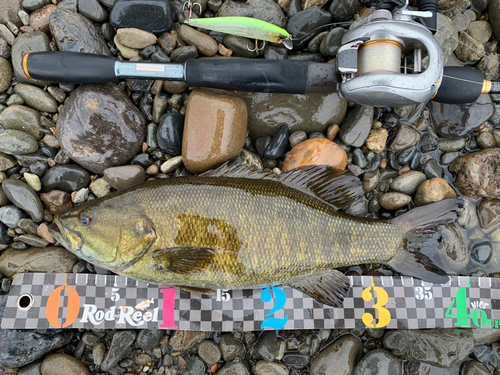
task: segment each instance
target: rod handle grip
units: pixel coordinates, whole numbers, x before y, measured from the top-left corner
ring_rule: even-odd
[[[444,67],[442,82],[435,97],[431,100],[442,103],[455,104],[471,103],[476,101],[482,93],[484,79],[482,72],[476,69],[463,67]]]

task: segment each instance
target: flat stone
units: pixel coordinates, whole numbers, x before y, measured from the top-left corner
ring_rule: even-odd
[[[466,361],[462,367],[461,368],[461,375],[487,375],[491,374],[490,370],[483,364],[475,361]]]
[[[418,131],[407,125],[399,124],[396,128],[391,139],[387,145],[388,150],[396,153],[400,152],[409,147],[416,145],[420,139],[420,134]]]
[[[344,119],[347,108],[347,102],[340,99],[337,93],[335,92],[328,94],[312,94],[298,95],[266,93],[234,93],[245,99],[248,107],[253,109],[248,113],[248,127],[249,135],[253,140],[264,135],[273,136],[278,128],[282,123],[286,123],[291,133],[298,131],[304,131],[308,134],[315,132],[325,133],[331,124],[340,124]]]
[[[213,38],[206,34],[196,30],[188,25],[181,25],[179,29],[179,36],[189,45],[195,46],[198,52],[202,55],[207,56],[211,56],[215,55],[218,51],[218,43]]]
[[[0,364],[3,368],[16,367],[23,367],[33,362],[51,352],[68,344],[73,337],[73,330],[68,329],[32,330],[25,330],[3,329],[0,332]],[[7,299],[5,294],[0,297],[0,316],[3,316]],[[33,375],[27,373],[24,375]]]
[[[159,346],[162,339],[165,335],[164,330],[160,330],[156,328],[150,329],[141,330],[137,336],[136,344],[140,348],[144,350],[150,350],[154,348]]]
[[[172,33],[168,32],[169,33],[164,33],[158,37],[157,41],[161,48],[163,52],[164,52],[168,55],[170,55],[173,51],[177,45],[177,39]],[[167,82],[169,81],[165,81],[165,83]]]
[[[479,221],[479,223],[482,229],[486,230],[500,223],[500,200],[496,199],[482,199],[479,203],[477,207],[477,214]]]
[[[218,362],[221,358],[221,352],[218,346],[211,340],[203,340],[198,346],[198,354],[205,363],[210,366],[213,364]]]
[[[342,148],[335,143],[325,138],[311,138],[300,143],[291,150],[285,159],[282,170],[285,172],[301,166],[310,165],[328,165],[340,169],[345,169],[347,162],[347,154]]]
[[[332,13],[314,6],[305,10],[300,10],[289,19],[286,29],[294,38],[293,43],[295,49],[300,50],[317,34],[325,30],[321,27],[330,23],[332,19]]]
[[[258,359],[263,359],[271,362],[275,360],[278,356],[280,352],[280,342],[282,339],[277,337],[276,331],[264,331],[260,336],[254,348],[254,356]]]
[[[1,93],[7,90],[10,86],[12,78],[13,73],[11,65],[5,58],[1,57],[0,58],[0,93]]]
[[[22,62],[25,54],[29,52],[43,52],[50,51],[50,41],[47,35],[40,31],[29,32],[20,34],[15,40],[12,46],[12,65],[15,78],[20,82],[24,82],[43,87],[49,84],[48,82],[29,78],[26,75],[24,71]]]
[[[494,113],[495,109],[493,104],[489,95],[482,95],[473,103],[459,105],[455,104],[447,104],[443,103],[429,102],[430,108],[430,117],[432,125],[438,134],[443,137],[464,137],[491,117]]]
[[[109,184],[116,190],[120,190],[136,185],[145,181],[145,172],[144,168],[138,165],[127,165],[123,166],[109,168],[103,171],[104,177]]]
[[[130,28],[132,27],[151,32],[156,34],[160,34],[170,30],[173,25],[173,15],[171,7],[167,0],[118,0],[114,5],[110,15],[110,22],[112,26],[118,29],[123,28]]]
[[[37,140],[41,139],[42,135],[40,131],[40,116],[39,112],[31,108],[21,105],[13,105],[8,107],[0,113],[0,124],[6,129],[10,129],[22,131],[30,134]]]
[[[424,173],[417,171],[410,171],[405,173],[393,180],[393,181],[390,185],[391,189],[397,192],[404,193],[402,194],[412,195],[423,182],[426,181],[426,177]]]
[[[120,360],[127,356],[131,351],[136,338],[136,333],[133,331],[120,331],[114,335],[110,346],[108,351],[105,356],[103,361],[101,364],[101,369],[107,372],[118,364]]]
[[[56,42],[59,51],[77,52],[92,53],[111,56],[111,54],[105,41],[100,32],[92,22],[80,14],[64,8],[59,7],[51,14],[49,26],[51,33]]]
[[[481,197],[488,198],[497,198],[500,193],[500,177],[497,172],[500,161],[500,149],[494,148],[468,154],[459,158],[449,167],[451,172],[455,173],[456,179],[454,183],[455,187],[463,194],[473,199],[477,199]]]
[[[22,0],[22,7],[27,10],[34,11],[41,8],[45,5],[46,5],[50,3],[50,0]]]
[[[235,360],[235,361],[228,363],[221,369],[216,373],[219,375],[251,375],[252,373],[246,364],[244,364],[239,361]]]
[[[383,349],[376,349],[368,352],[360,361],[352,375],[378,375],[384,373],[394,375],[403,375],[403,364],[400,359],[391,353]]]
[[[222,356],[225,362],[229,362],[240,356],[244,352],[244,348],[241,342],[234,338],[233,334],[229,333],[222,334],[220,345]]]
[[[101,198],[107,195],[111,192],[111,187],[109,183],[103,178],[93,180],[89,186],[90,191],[98,198]]]
[[[195,347],[202,341],[206,339],[210,336],[210,332],[200,331],[182,331],[178,330],[171,337],[169,343],[172,348],[172,350],[177,351],[186,351],[191,349]]]
[[[51,355],[44,359],[41,366],[41,375],[89,375],[90,373],[87,367],[81,362],[75,358],[67,354],[61,353],[56,353]]]
[[[49,169],[47,173],[42,178],[42,188],[44,191],[59,190],[65,191],[70,193],[74,191],[77,191],[88,186],[90,182],[90,177],[88,172],[77,164],[69,164],[67,165],[58,165]]]
[[[83,1],[78,1],[78,12],[87,18],[96,22],[101,22],[106,21],[108,17],[108,13],[106,9],[102,6],[98,0],[87,0]]]
[[[432,365],[447,368],[453,367],[465,359],[472,351],[474,347],[474,341],[470,331],[458,329],[432,329],[430,330],[399,330],[389,331],[384,337],[383,343],[385,347],[392,350],[395,355],[405,360],[425,362]]]
[[[40,222],[43,218],[43,206],[36,192],[23,181],[11,179],[7,179],[2,184],[2,188],[8,199],[18,207],[28,213],[33,221]]]
[[[135,28],[123,28],[117,30],[116,36],[116,40],[122,45],[128,48],[138,49],[142,49],[148,46],[155,44],[157,40],[156,36],[154,34]]]
[[[363,356],[363,345],[359,339],[353,335],[347,334],[341,336],[321,351],[313,360],[310,367],[310,375],[352,374],[357,364]]]
[[[370,132],[372,126],[374,110],[372,106],[366,106],[356,105],[350,109],[340,127],[339,137],[343,143],[350,146],[359,147],[363,146]]]
[[[41,89],[35,86],[26,84],[19,83],[14,88],[14,92],[21,96],[27,105],[37,110],[44,112],[57,112],[58,108],[58,105],[54,98],[48,93]]]
[[[384,208],[388,210],[396,210],[405,206],[410,203],[411,197],[405,194],[397,192],[390,192],[382,194],[379,198],[380,205]]]
[[[56,136],[63,150],[76,162],[92,172],[102,174],[105,169],[118,165],[122,165],[132,158],[141,149],[146,133],[145,119],[141,113],[119,87],[114,84],[106,84],[102,85],[83,85],[76,89],[63,107],[59,117]]]
[[[163,173],[167,174],[172,172],[179,168],[180,168],[183,162],[182,156],[178,156],[170,159],[163,163],[160,168],[162,173]]]
[[[193,173],[199,173],[218,166],[239,154],[244,146],[247,126],[247,106],[244,100],[225,92],[217,90],[196,90],[191,93],[187,102],[182,147],[182,156],[185,167]]]
[[[130,60],[139,58],[139,50],[129,48],[121,44],[118,40],[116,34],[113,40],[116,46],[116,47],[122,56],[123,57]]]
[[[52,247],[40,248],[32,247],[26,250],[17,250],[10,248],[2,252],[0,256],[0,272],[7,277],[11,277],[15,274],[21,272],[35,272],[60,273],[71,272],[78,259],[77,257],[62,247]]]

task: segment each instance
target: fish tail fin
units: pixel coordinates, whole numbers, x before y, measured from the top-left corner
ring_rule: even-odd
[[[460,199],[447,199],[432,204],[416,208],[405,214],[393,219],[392,223],[401,227],[404,233],[404,237],[401,250],[397,252],[393,259],[387,263],[398,272],[404,275],[413,276],[429,282],[439,284],[447,282],[449,278],[443,270],[434,264],[428,254],[434,254],[436,257],[436,248],[442,237],[433,230],[425,230],[436,226],[453,222],[460,216],[461,210],[464,206],[464,202]]]

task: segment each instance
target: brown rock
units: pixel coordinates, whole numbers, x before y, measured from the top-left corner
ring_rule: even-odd
[[[455,51],[456,56],[462,61],[466,62],[471,61],[477,61],[482,58],[485,54],[483,45],[468,34],[463,31],[459,33],[459,44]]]
[[[104,170],[104,178],[113,188],[117,190],[121,190],[135,185],[141,183],[145,181],[145,171],[143,167],[139,165],[126,165],[124,166],[114,167]]]
[[[477,199],[481,197],[490,198],[497,198],[500,193],[500,175],[498,172],[500,169],[500,148],[492,148],[463,156],[457,159],[449,168],[450,171],[456,174],[456,179],[454,183],[455,187],[464,195],[471,197],[473,199]]]
[[[156,43],[157,39],[155,35],[149,32],[135,28],[119,28],[115,37],[115,41],[128,48],[135,49],[142,49],[148,46],[152,45]]]
[[[43,223],[39,225],[36,230],[37,235],[44,239],[48,242],[53,244],[56,242],[52,235],[49,233],[48,229],[48,225],[44,223]]]
[[[416,144],[420,138],[420,133],[416,130],[409,126],[403,124],[399,124],[396,128],[392,137],[387,146],[388,150],[396,153]]]
[[[418,188],[415,197],[414,201],[416,206],[421,206],[436,202],[445,199],[452,198],[456,198],[457,196],[455,192],[451,186],[442,178],[437,177],[424,181]]]
[[[52,215],[70,208],[73,207],[73,203],[72,203],[70,194],[66,192],[58,190],[54,190],[47,193],[40,194],[40,199]]]
[[[220,44],[218,46],[218,50],[221,55],[224,56],[231,56],[233,52],[231,49],[225,47],[224,45]]]
[[[182,157],[186,168],[193,173],[199,173],[218,166],[240,153],[244,145],[247,131],[247,107],[245,101],[241,98],[233,96],[227,92],[219,90],[194,90],[187,101],[182,146]]]
[[[49,4],[40,9],[33,11],[30,15],[29,22],[29,26],[31,26],[34,30],[41,31],[50,36],[49,24],[49,20],[50,16],[57,8],[54,4]]]
[[[177,43],[176,37],[172,34],[172,33],[168,32],[159,36],[157,41],[163,51],[164,52],[168,55],[170,55],[176,47]]]
[[[365,143],[368,149],[373,151],[376,153],[380,153],[385,149],[385,145],[388,137],[388,131],[384,128],[379,128],[377,129],[372,129],[369,134],[367,139],[366,139]]]
[[[481,228],[486,230],[493,226],[497,225],[500,221],[500,200],[496,199],[482,199],[478,205],[477,209],[477,213],[479,221]]]
[[[90,375],[88,368],[85,365],[75,358],[67,354],[61,353],[55,353],[45,358],[41,364],[40,371],[42,375]]]
[[[181,93],[187,89],[187,85],[185,82],[181,81],[166,81],[163,83],[163,87],[165,91],[172,94],[176,94]]]
[[[304,141],[295,146],[288,154],[284,162],[283,168],[283,172],[285,172],[301,166],[310,165],[326,165],[344,170],[347,164],[347,154],[342,148],[332,141],[325,138],[312,138]]]
[[[199,53],[205,56],[213,56],[217,53],[219,48],[217,42],[213,38],[206,34],[196,30],[189,26],[185,25],[181,25],[179,29],[179,36],[189,45],[195,46],[198,52]]]

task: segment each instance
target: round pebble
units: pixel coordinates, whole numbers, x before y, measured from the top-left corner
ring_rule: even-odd
[[[347,154],[342,148],[335,143],[325,138],[312,138],[300,143],[289,152],[285,160],[282,170],[285,172],[301,166],[310,165],[328,165],[340,169],[345,169],[347,162]]]
[[[388,210],[396,210],[405,206],[411,202],[411,196],[402,193],[396,192],[383,193],[379,198],[380,205],[384,208]]]
[[[213,341],[209,340],[203,340],[198,347],[198,354],[203,361],[208,365],[211,365],[217,362],[221,359],[221,352],[219,348]]]
[[[51,355],[44,359],[41,366],[41,375],[90,375],[90,373],[86,366],[79,361],[73,357],[67,354],[61,353],[56,353]]]
[[[436,177],[425,181],[419,186],[415,196],[415,206],[421,206],[449,198],[456,198],[457,196],[455,192],[451,186],[442,178]]]

